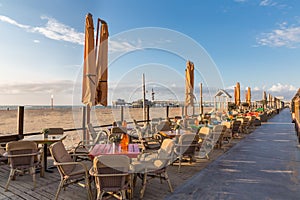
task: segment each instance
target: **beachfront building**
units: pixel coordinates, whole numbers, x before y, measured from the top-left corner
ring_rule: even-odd
[[[230,102],[232,97],[226,90],[220,89],[219,89],[215,95],[214,98],[214,108],[215,112],[227,112],[228,110],[228,102]]]

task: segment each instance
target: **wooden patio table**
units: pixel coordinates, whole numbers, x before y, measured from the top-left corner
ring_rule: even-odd
[[[140,153],[140,150],[138,144],[128,144],[128,149],[126,150],[122,150],[120,145],[106,144],[96,144],[93,148],[88,154],[91,159],[95,159],[93,158],[100,155],[125,155],[129,157],[130,158],[137,158]]]
[[[40,174],[41,177],[44,177],[45,170],[47,172],[52,172],[52,171],[48,169],[47,164],[47,154],[48,146],[56,142],[61,141],[66,138],[66,135],[53,135],[46,137],[45,138],[43,134],[39,134],[41,135],[26,136],[23,140],[36,142],[38,144],[42,144],[43,146],[43,150],[42,161],[41,159],[42,166]]]

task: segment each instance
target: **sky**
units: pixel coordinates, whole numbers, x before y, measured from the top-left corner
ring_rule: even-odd
[[[146,1],[130,0],[91,1],[57,0],[48,1],[28,0],[0,0],[0,105],[49,105],[52,95],[55,105],[65,105],[80,104],[83,61],[85,19],[86,13],[92,13],[95,24],[98,17],[108,22],[109,34],[109,102],[121,98],[129,102],[142,98],[142,74],[145,73],[147,98],[151,100],[151,91],[154,90],[156,100],[184,100],[184,78],[186,63],[190,59],[195,65],[195,96],[199,96],[199,84],[204,83],[204,99],[211,100],[216,89],[226,89],[231,95],[236,82],[240,82],[243,102],[243,92],[250,86],[253,100],[261,100],[263,91],[290,101],[300,85],[299,75],[300,71],[300,2],[296,0],[285,1],[281,0],[214,0],[192,1],[156,0]]]

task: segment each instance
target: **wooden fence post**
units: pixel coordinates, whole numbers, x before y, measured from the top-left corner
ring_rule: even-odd
[[[122,109],[124,109],[122,105],[120,109],[121,109],[121,119],[120,117],[122,123],[124,120],[124,110]]]
[[[23,133],[24,131],[24,106],[19,106],[18,109],[18,122],[17,126],[18,130],[18,135],[19,139],[23,139],[24,137]]]
[[[166,118],[169,118],[169,106],[166,106]]]

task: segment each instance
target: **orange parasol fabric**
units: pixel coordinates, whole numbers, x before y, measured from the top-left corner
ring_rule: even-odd
[[[251,103],[251,88],[249,87],[248,86],[246,98],[246,104],[247,102],[250,107]]]
[[[185,76],[186,74],[185,81],[186,79],[185,88],[185,105],[187,106],[191,105],[192,107],[194,104],[194,96],[193,92],[194,88],[194,65],[191,61],[187,61],[186,65]]]
[[[95,105],[94,98],[95,100],[95,94],[97,78],[96,75],[95,57],[94,48],[94,31],[93,20],[92,16],[89,12],[86,17],[85,26],[85,34],[84,55],[84,64],[83,71],[82,92],[82,103],[92,106]]]
[[[96,91],[96,104],[100,104],[107,107],[108,86],[108,82],[107,84],[108,78],[108,35],[109,37],[108,28],[106,22],[102,21],[101,27],[100,38],[100,44],[98,50],[97,65],[98,77],[99,79]],[[98,20],[98,24],[99,22],[101,20]]]
[[[267,96],[266,91],[263,91],[263,95],[262,100],[264,108],[265,107],[267,106]]]
[[[235,102],[236,106],[240,106],[241,101],[240,100],[240,84],[238,81],[235,88]]]

